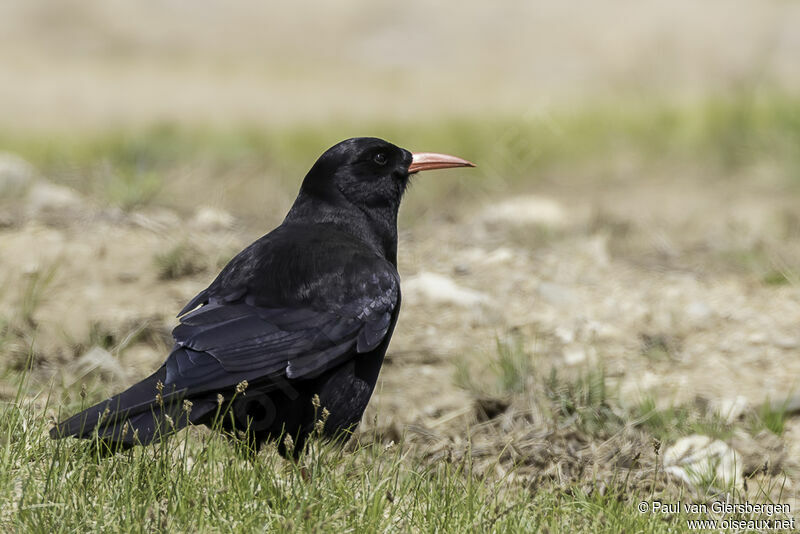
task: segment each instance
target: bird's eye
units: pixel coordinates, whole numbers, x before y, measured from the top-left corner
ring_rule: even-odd
[[[380,152],[375,155],[373,159],[376,164],[380,165],[384,165],[387,163],[387,159],[386,155],[382,152]]]

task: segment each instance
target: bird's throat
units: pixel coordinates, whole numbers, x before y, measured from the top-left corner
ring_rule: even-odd
[[[346,201],[340,202],[329,202],[309,196],[300,194],[285,219],[283,224],[322,224],[333,227],[362,241],[377,253],[396,266],[398,233],[397,227],[398,207],[386,204],[363,207]]]

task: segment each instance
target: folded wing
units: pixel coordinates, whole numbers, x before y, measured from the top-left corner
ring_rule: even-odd
[[[372,286],[372,291],[353,296],[337,308],[326,310],[299,307],[289,308],[261,306],[245,298],[235,302],[211,298],[208,303],[181,318],[181,324],[172,331],[177,346],[166,361],[166,384],[191,394],[234,386],[244,380],[253,381],[271,377],[293,379],[312,378],[358,354],[370,352],[380,345],[391,327],[393,313],[398,302],[399,290],[396,274],[386,273],[387,283]]]

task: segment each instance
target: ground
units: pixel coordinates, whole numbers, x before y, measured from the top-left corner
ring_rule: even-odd
[[[446,207],[401,226],[400,269],[404,291],[403,309],[379,384],[360,431],[362,440],[402,444],[425,462],[468,455],[476,466],[524,486],[545,479],[559,487],[594,480],[610,485],[624,466],[648,488],[656,461],[653,438],[667,449],[686,436],[721,438],[741,465],[712,482],[685,482],[679,469],[658,482],[699,494],[734,487],[743,495],[749,479],[752,497],[796,504],[800,431],[797,396],[800,297],[795,268],[800,241],[793,213],[799,194],[791,189],[720,177],[703,183],[691,176],[668,176],[638,180],[625,177],[603,184],[576,178],[565,184],[555,176],[510,196],[499,194]],[[168,350],[175,313],[209,282],[228,258],[269,227],[260,228],[212,205],[184,215],[169,207],[145,206],[124,211],[51,184],[31,171],[33,183],[10,212],[2,230],[4,287],[2,301],[9,314],[2,348],[7,357],[5,399],[16,399],[19,373],[32,360],[25,396],[52,395],[41,417],[55,418],[77,402],[82,387],[95,399],[123,388],[158,366]],[[459,179],[456,170],[449,176],[417,176],[414,181]],[[405,201],[412,205],[424,186],[418,182]]]
[[[641,515],[638,501],[785,503],[796,519],[800,478],[800,120],[797,6],[784,2],[745,1],[733,12],[725,2],[630,5],[620,1],[563,8],[543,2],[516,2],[503,11],[479,2],[434,6],[377,7],[353,1],[329,6],[282,8],[250,2],[224,10],[172,2],[159,8],[115,2],[67,2],[58,7],[11,1],[0,7],[0,393],[3,403],[2,530],[88,530],[364,529],[393,531],[476,530],[682,531],[697,514]],[[170,347],[175,315],[235,253],[280,222],[313,160],[342,137],[380,135],[408,149],[447,152],[470,159],[479,167],[417,175],[401,207],[399,261],[404,304],[380,380],[361,427],[344,453],[315,447],[302,463],[313,470],[316,484],[305,486],[296,466],[280,462],[272,449],[244,460],[227,441],[193,428],[166,445],[98,461],[81,443],[48,441],[49,420],[128,386],[161,364]]]

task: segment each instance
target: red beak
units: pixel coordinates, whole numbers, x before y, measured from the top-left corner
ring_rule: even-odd
[[[449,155],[434,153],[412,153],[412,162],[408,169],[409,175],[420,171],[459,167],[475,167],[474,164],[464,159]]]

